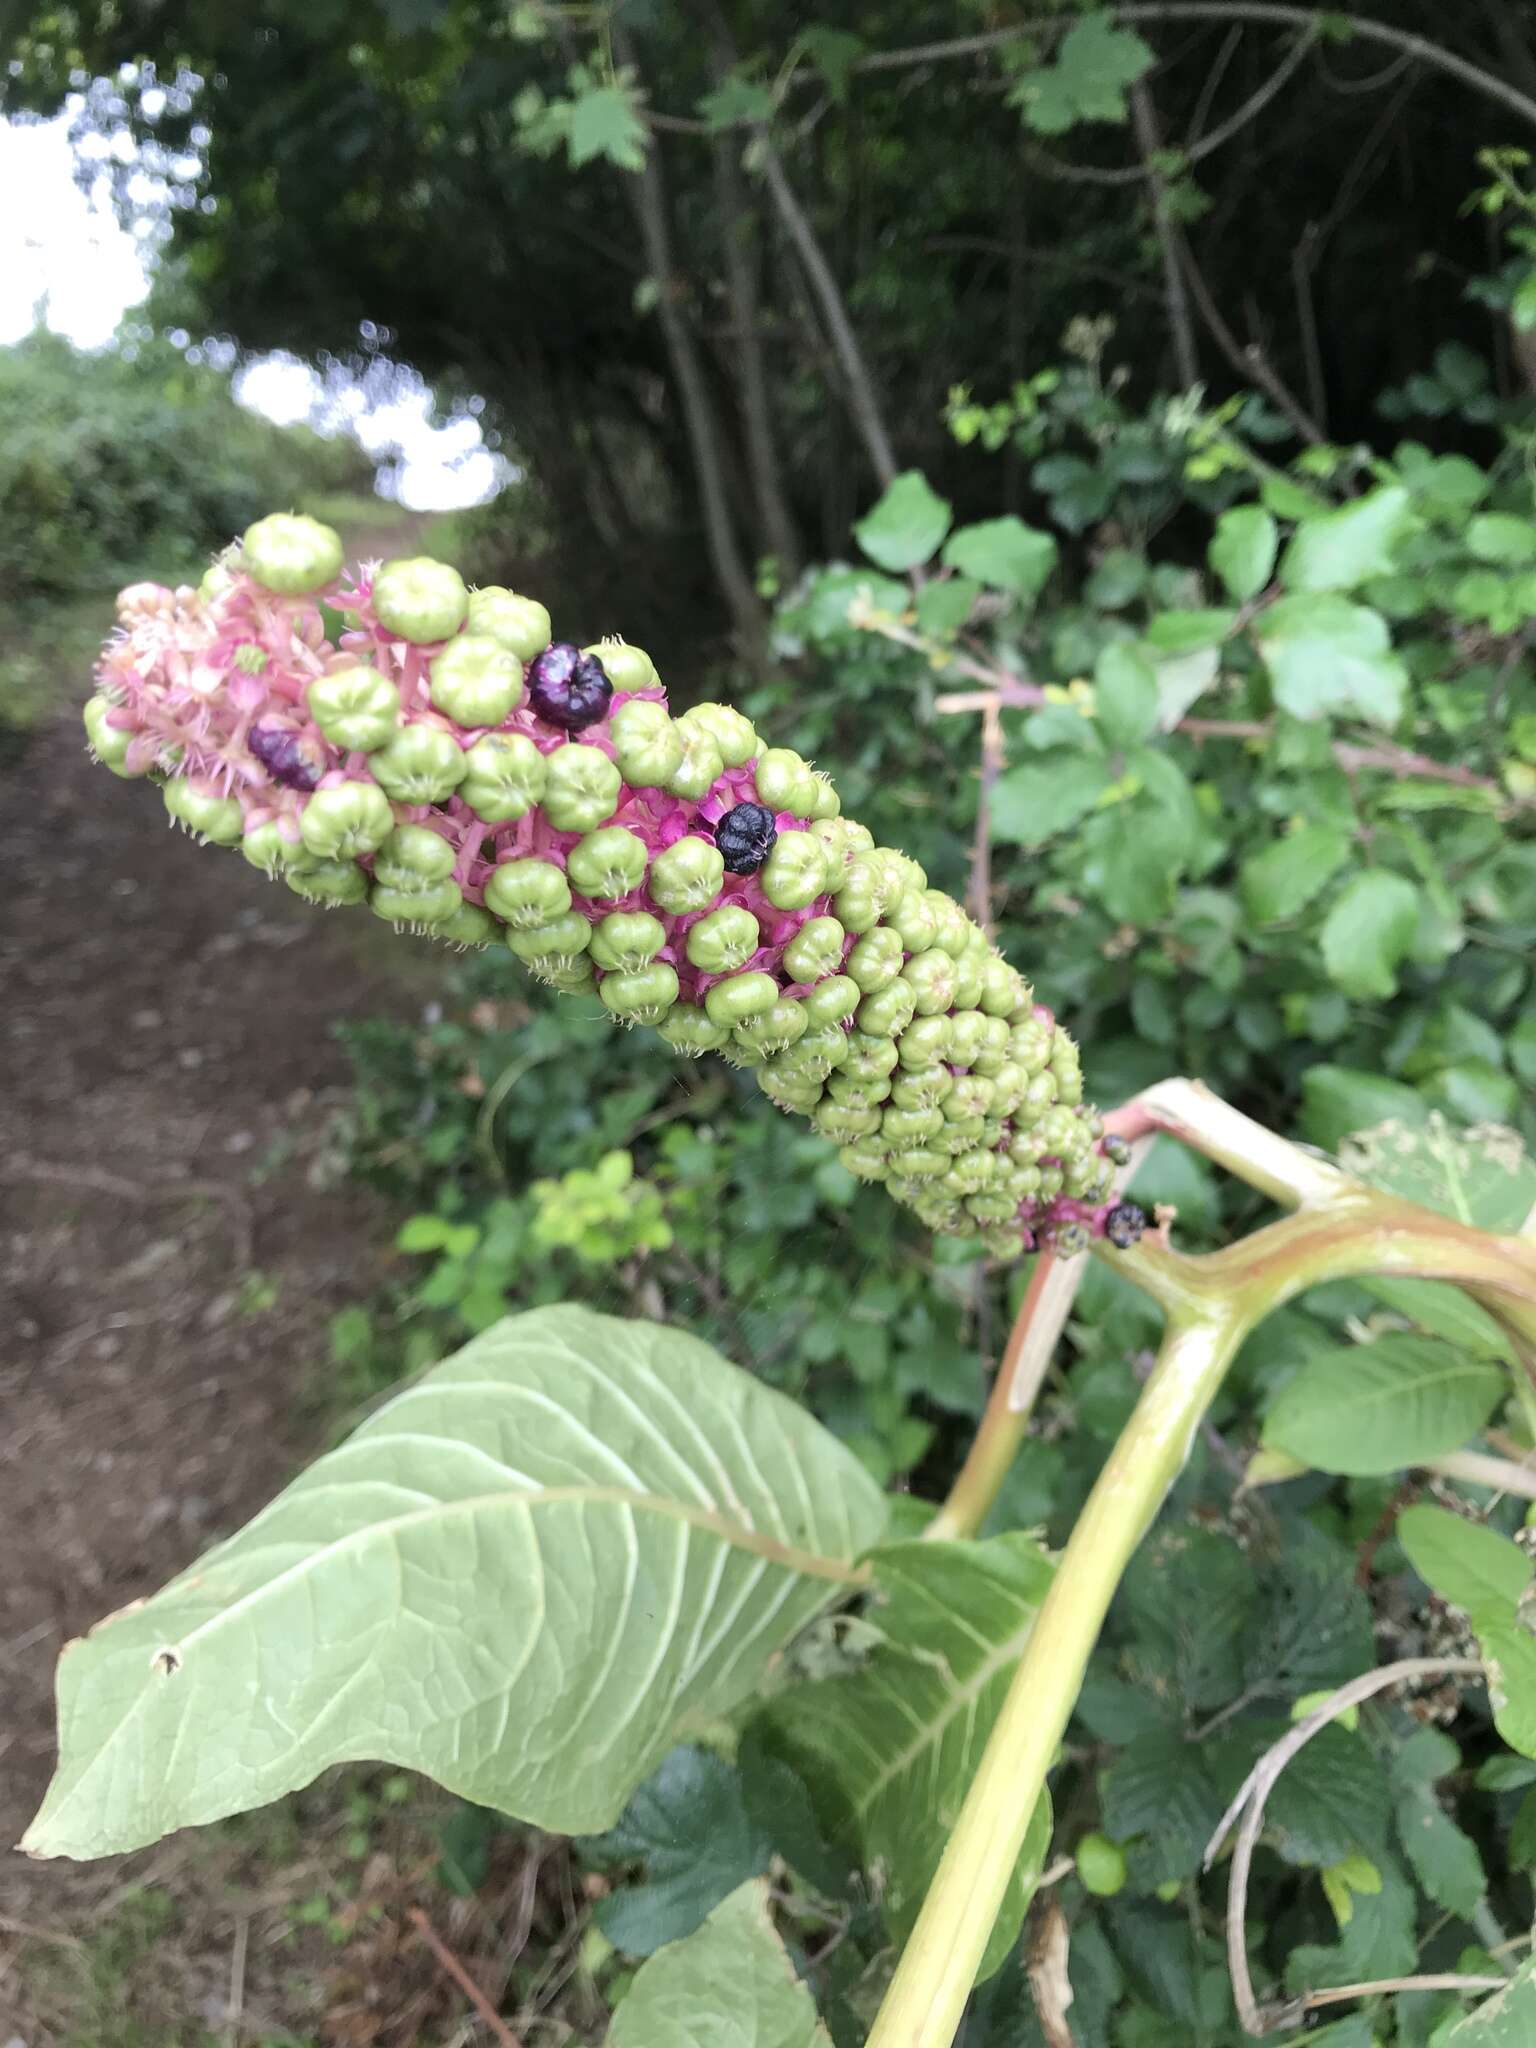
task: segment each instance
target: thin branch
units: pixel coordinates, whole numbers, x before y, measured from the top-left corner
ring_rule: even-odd
[[[1175,239],[1189,289],[1209,331],[1238,374],[1262,389],[1301,437],[1313,446],[1323,440],[1321,430],[1280,378],[1257,343],[1241,344],[1217,307],[1186,238],[1179,232]]]
[[[1520,1463],[1473,1451],[1459,1451],[1424,1460],[1424,1468],[1440,1475],[1527,1500],[1536,1500],[1536,1470],[1528,1463]]]
[[[847,382],[850,408],[879,482],[886,488],[894,480],[898,470],[872,378],[851,323],[838,284],[812,226],[791,187],[778,154],[764,135],[761,163],[766,182],[782,222],[801,260]]]
[[[411,1907],[408,1917],[442,1969],[464,1993],[494,2036],[500,2048],[522,2048],[522,2043],[498,2013],[464,1966],[437,1934],[425,1912],[420,1907]]]
[[[1260,2008],[1255,1998],[1246,1947],[1246,1901],[1253,1853],[1261,1830],[1267,1799],[1288,1764],[1309,1741],[1343,1712],[1391,1686],[1413,1680],[1451,1676],[1483,1677],[1483,1666],[1475,1659],[1413,1658],[1369,1672],[1339,1688],[1264,1753],[1246,1779],[1212,1835],[1205,1852],[1204,1867],[1209,1870],[1231,1826],[1243,1816],[1232,1859],[1226,1920],[1227,1956],[1241,2026],[1254,2037],[1298,2025],[1317,1993]],[[1462,1979],[1456,1988],[1485,1988],[1483,1981]]]
[[[1222,82],[1243,38],[1243,26],[1235,23],[1225,34],[1220,48],[1204,79],[1186,134],[1185,148],[1186,152],[1200,141]]]
[[[1536,128],[1536,101],[1488,70],[1422,37],[1356,14],[1340,13],[1331,17],[1358,39],[1400,51],[1455,78],[1483,96],[1494,99]],[[1138,0],[1108,10],[1121,23],[1191,20],[1217,23],[1250,22],[1310,28],[1318,22],[1316,10],[1271,0]],[[855,72],[878,72],[982,54],[1027,36],[1038,37],[1066,34],[1074,19],[1058,15],[1015,23],[1007,28],[897,50],[871,53],[855,62]]]
[[[991,793],[1007,762],[999,712],[994,702],[983,711],[982,745],[977,807],[968,890],[972,914],[979,926],[990,936],[993,932],[991,873]]]
[[[1157,162],[1161,146],[1160,133],[1150,92],[1143,80],[1129,90],[1132,120],[1150,196],[1153,221],[1163,269],[1165,301],[1180,388],[1188,390],[1199,381],[1199,364],[1180,258],[1180,235],[1169,197],[1168,182]]]

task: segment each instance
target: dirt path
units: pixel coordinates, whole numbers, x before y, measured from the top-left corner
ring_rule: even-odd
[[[402,944],[364,915],[318,912],[232,855],[201,849],[168,827],[154,791],[116,780],[87,759],[75,709],[67,708],[0,777],[0,1485],[0,1843],[11,1844],[35,1807],[52,1763],[52,1666],[65,1639],[154,1588],[267,1499],[312,1448],[329,1313],[377,1286],[390,1223],[355,1186],[337,1185],[328,1132],[347,1067],[330,1029],[338,1018],[419,1005],[431,988],[431,949]],[[0,1856],[0,1911],[44,1919],[54,1868]],[[5,2018],[4,1954],[0,1951],[0,2022]]]

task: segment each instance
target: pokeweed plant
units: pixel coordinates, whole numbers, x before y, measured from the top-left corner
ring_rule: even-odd
[[[1424,1465],[1496,1485],[1521,1468],[1461,1448],[1508,1399],[1529,1436],[1536,1400],[1536,1179],[1515,1142],[1467,1147],[1438,1126],[1397,1132],[1337,1164],[1264,1128],[1194,1081],[1163,1081],[1104,1118],[1086,1105],[1073,1043],[984,934],[914,863],[844,817],[829,779],[719,703],[673,715],[649,658],[620,641],[556,642],[543,606],[424,558],[344,570],[338,537],[311,519],[263,519],[193,589],[129,588],[84,721],[93,748],[114,772],[158,782],[172,819],[321,903],[351,904],[465,947],[504,944],[539,976],[692,1055],[719,1052],[935,1230],[1037,1263],[980,1428],[951,1493],[917,1534],[846,1448],[804,1411],[680,1330],[559,1305],[507,1317],[416,1379],[238,1533],[152,1599],[107,1621],[60,1662],[60,1770],[23,1845],[36,1855],[102,1856],[262,1803],[354,1758],[419,1768],[470,1801],[558,1832],[639,1836],[632,1794],[671,1755],[705,1788],[710,1751],[676,1745],[735,1730],[788,1863],[813,1886],[852,1864],[902,1950],[866,2034],[871,2048],[948,2048],[973,1993],[1009,1960],[1050,1853],[1050,1775],[1112,1599],[1249,1333],[1307,1289],[1359,1279],[1446,1287],[1462,1318],[1411,1296],[1439,1338],[1382,1339],[1298,1376],[1273,1408],[1254,1478]],[[1234,602],[1162,630],[1173,661],[1248,632],[1289,716],[1339,699],[1388,723],[1408,678],[1368,611],[1339,593],[1384,570],[1407,496],[1391,484],[1333,513],[1309,507],[1283,557],[1274,513],[1227,521],[1212,552]],[[1398,1660],[1325,1694],[1263,1758],[1210,1844],[1238,1817],[1227,1943],[1240,2020],[1254,2034],[1297,2022],[1316,2000],[1254,1998],[1244,1925],[1247,1875],[1271,1787],[1291,1756],[1376,1689],[1444,1673],[1483,1684],[1506,1742],[1536,1757],[1536,1646],[1523,1620],[1531,1571],[1517,1544],[1431,1509],[1402,1538],[1422,1577],[1470,1619],[1459,1655]],[[1019,1529],[983,1540],[1091,1250],[1143,1294],[1164,1325],[1156,1362],[1059,1555]],[[610,2033],[621,2048],[697,2039],[827,2040],[751,1878],[638,1972]],[[842,588],[852,626],[942,655],[981,586],[1038,591],[1054,550],[1015,519],[959,530],[921,479],[905,478],[860,530],[888,580],[943,553],[951,574],[918,589],[855,575]],[[1289,1214],[1203,1256],[1180,1251],[1121,1189],[1156,1134],[1179,1140]],[[1153,868],[1161,858],[1149,737],[1169,702],[1147,653],[1127,647],[1098,679]],[[588,1180],[544,1191],[552,1238],[605,1255],[658,1229],[619,1156]],[[1461,1971],[1350,1990],[1500,1992],[1452,2031],[1492,2042],[1536,2008],[1531,1965],[1512,1980]],[[1396,901],[1358,904],[1351,947],[1401,958],[1414,940]],[[1076,1848],[1084,1888],[1112,1895],[1125,1875],[1119,1842],[1092,1832]],[[1341,1855],[1326,1873],[1345,1906],[1375,1867]]]

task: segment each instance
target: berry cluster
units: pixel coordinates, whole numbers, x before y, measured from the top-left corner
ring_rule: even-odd
[[[116,773],[159,780],[170,816],[203,840],[230,847],[313,902],[367,903],[380,918],[469,946],[502,942],[541,979],[565,991],[593,991],[620,1022],[652,1025],[674,1049],[750,1067],[771,1102],[806,1115],[856,1176],[882,1182],[936,1231],[980,1236],[1001,1257],[1044,1243],[1072,1251],[1097,1234],[1130,1241],[1131,1217],[1108,1203],[1113,1165],[1083,1091],[1076,1047],[974,923],[912,862],[842,815],[832,783],[789,749],[766,746],[739,711],[707,702],[674,717],[649,657],[616,639],[583,648],[553,640],[545,607],[502,588],[468,589],[452,566],[424,557],[344,570],[338,536],[313,519],[279,514],[256,523],[192,591],[142,583],[125,591],[84,720],[94,751]]]

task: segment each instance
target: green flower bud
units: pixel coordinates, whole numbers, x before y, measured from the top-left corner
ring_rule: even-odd
[[[904,1031],[913,1016],[915,998],[909,985],[903,980],[897,979],[878,992],[865,996],[855,1016],[860,1030],[874,1035],[895,1037]]]
[[[323,859],[285,868],[282,878],[290,889],[308,901],[329,906],[340,906],[362,902],[368,894],[368,882],[363,872],[354,862],[342,859]]]
[[[467,607],[467,622],[470,632],[497,640],[523,663],[531,662],[551,643],[552,631],[550,615],[541,603],[498,586],[489,586],[469,592]]]
[[[814,820],[832,820],[838,818],[840,811],[840,799],[830,778],[825,771],[815,770],[812,774],[811,809],[809,815]]]
[[[546,922],[529,928],[513,928],[506,933],[506,942],[509,950],[526,965],[535,966],[545,962],[562,962],[566,968],[574,967],[588,950],[592,941],[593,931],[586,918],[573,909],[569,909]]]
[[[938,1109],[918,1110],[902,1110],[892,1106],[884,1110],[880,1128],[884,1139],[894,1148],[921,1146],[927,1139],[937,1136],[944,1123]]]
[[[300,834],[307,851],[321,859],[349,860],[377,850],[395,827],[394,815],[383,790],[372,783],[353,781],[317,790],[308,799],[300,819]]]
[[[948,1057],[949,1065],[969,1069],[983,1042],[985,1021],[979,1012],[973,1009],[958,1008],[950,1014],[950,1048]]]
[[[860,1079],[841,1071],[833,1075],[828,1082],[826,1091],[830,1099],[843,1106],[864,1109],[881,1106],[891,1095],[892,1084],[888,1077]]]
[[[86,702],[82,714],[91,750],[99,761],[113,772],[123,776],[126,771],[126,759],[134,734],[109,725],[106,720],[113,707],[105,697],[96,694]]]
[[[469,594],[459,573],[449,565],[427,556],[391,560],[380,567],[372,584],[373,608],[380,623],[390,632],[415,643],[428,644],[448,639],[464,623],[469,607]]]
[[[241,546],[240,567],[263,587],[284,596],[299,596],[312,592],[335,580],[343,565],[344,554],[340,538],[332,528],[306,515],[272,514],[256,522],[244,531]]]
[[[805,907],[826,891],[827,883],[827,860],[824,848],[809,832],[786,830],[780,832],[766,862],[758,875],[768,901],[781,910],[789,911]]]
[[[741,713],[732,707],[713,702],[706,702],[691,707],[679,720],[679,725],[702,732],[712,738],[724,768],[739,768],[752,760],[758,749],[759,742],[751,722]]]
[[[859,939],[852,949],[843,970],[855,980],[867,995],[889,987],[895,982],[902,968],[904,953],[900,939],[889,927],[877,926]]]
[[[591,935],[591,953],[595,964],[609,972],[637,972],[652,961],[666,942],[665,928],[658,919],[646,912],[611,912],[600,921]]]
[[[625,827],[609,826],[590,832],[571,849],[567,857],[567,872],[573,886],[584,896],[599,900],[617,900],[639,888],[646,875],[646,848],[643,840]]]
[[[524,694],[523,662],[492,635],[470,632],[456,635],[430,663],[429,692],[433,705],[462,727],[496,727],[522,702]]]
[[[624,781],[635,787],[663,788],[682,765],[684,745],[665,706],[653,700],[634,698],[621,705],[610,715],[609,732]]]
[[[877,1144],[866,1140],[843,1146],[838,1153],[839,1163],[856,1178],[868,1182],[877,1182],[885,1179],[888,1169],[887,1157]]]
[[[758,970],[732,976],[713,985],[704,997],[707,1014],[714,1022],[734,1026],[769,1010],[780,997],[779,987],[771,976]]]
[[[715,1050],[725,1043],[730,1034],[729,1027],[713,1022],[702,1008],[679,1001],[656,1027],[663,1039],[675,1050],[691,1057]]]
[[[452,877],[455,864],[455,850],[440,834],[423,825],[403,824],[396,827],[378,850],[373,870],[375,882],[391,889],[407,891],[414,887],[433,887]]]
[[[799,754],[787,748],[769,748],[756,761],[754,775],[758,800],[773,811],[785,811],[810,819],[816,794],[812,771]]]
[[[547,817],[558,830],[590,832],[610,817],[617,806],[623,778],[617,765],[601,749],[571,741],[545,757],[546,781],[542,804]]]
[[[352,751],[372,752],[385,745],[397,730],[400,700],[396,685],[373,668],[358,663],[315,678],[307,686],[308,711],[325,738],[334,745]]]
[[[668,914],[681,916],[705,909],[717,899],[725,876],[724,860],[713,843],[700,837],[690,836],[680,839],[657,855],[651,866],[648,888],[653,901]]]
[[[803,1006],[793,998],[781,997],[771,1008],[755,1015],[735,1028],[734,1038],[738,1046],[751,1049],[767,1057],[783,1052],[804,1036],[810,1024]]]
[[[811,1114],[811,1123],[820,1134],[841,1145],[869,1137],[881,1128],[881,1113],[878,1108],[864,1109],[848,1108],[831,1101],[822,1101]]]
[[[599,660],[615,691],[625,693],[656,687],[660,679],[651,657],[642,649],[615,638],[605,638],[580,651]]]
[[[852,1016],[862,997],[857,984],[847,975],[834,975],[816,984],[801,1000],[806,1014],[813,1024],[819,1026],[837,1025]]]
[[[796,983],[817,983],[840,968],[846,934],[840,922],[831,916],[819,916],[807,920],[786,947],[783,956],[784,968]]]
[[[908,888],[887,912],[885,921],[900,937],[906,952],[919,956],[933,945],[937,922],[924,891]]]
[[[527,734],[486,733],[464,752],[465,774],[457,793],[480,818],[491,825],[518,820],[541,801],[546,783],[546,758]]]
[[[221,846],[234,846],[242,841],[244,829],[244,812],[236,799],[219,796],[215,791],[179,776],[166,782],[162,794],[166,810],[172,818],[201,840]]]
[[[989,955],[978,1006],[989,1016],[1011,1019],[1015,1013],[1026,1010],[1031,998],[1031,991],[1021,975],[995,952]]]
[[[485,883],[485,905],[513,929],[527,931],[561,917],[571,909],[571,892],[565,875],[548,861],[529,856],[505,862],[495,868]]]
[[[705,974],[728,974],[742,966],[759,948],[760,928],[756,916],[739,904],[727,904],[703,917],[688,930],[686,947],[688,962]]]
[[[956,986],[956,970],[953,958],[937,946],[913,955],[902,968],[902,975],[913,991],[916,1015],[924,1016],[940,1016],[953,1008]]]
[[[679,984],[676,972],[667,962],[654,962],[638,971],[606,974],[599,985],[598,994],[605,1007],[613,1014],[633,1022],[659,1024],[678,999]]]
[[[431,936],[462,947],[481,947],[490,943],[497,935],[500,929],[495,919],[481,907],[465,903],[448,918],[433,925]]]
[[[686,716],[674,722],[674,731],[681,745],[681,758],[664,786],[669,792],[685,799],[697,801],[703,799],[724,770],[724,763],[718,746],[709,731],[699,723],[690,724]]]
[[[466,774],[466,756],[455,739],[446,730],[419,722],[398,728],[386,744],[371,755],[368,766],[387,796],[406,805],[442,803],[458,786]]]
[[[952,1033],[950,1019],[947,1015],[916,1017],[901,1033],[898,1042],[898,1050],[902,1066],[914,1071],[936,1064],[949,1062]]]
[[[900,1108],[925,1109],[938,1107],[954,1088],[954,1077],[946,1066],[936,1064],[928,1067],[911,1070],[901,1069],[891,1087],[891,1100]]]
[[[956,958],[965,950],[974,928],[959,906],[941,891],[928,890],[924,899],[935,917],[935,930],[932,943]]]
[[[462,892],[452,880],[443,881],[410,888],[400,888],[376,882],[370,893],[370,908],[385,921],[402,925],[434,925],[450,918],[463,906]]]
[[[243,856],[253,866],[271,878],[290,865],[308,861],[311,857],[306,852],[301,841],[288,838],[277,823],[270,820],[245,832],[241,845]]]
[[[894,1071],[899,1060],[894,1040],[887,1036],[872,1034],[859,1030],[847,1035],[844,1041],[843,1071],[853,1078],[869,1080],[886,1077]]]

